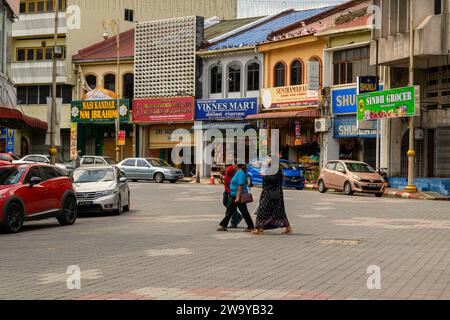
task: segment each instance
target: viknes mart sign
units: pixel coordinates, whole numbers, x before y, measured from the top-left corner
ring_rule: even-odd
[[[411,86],[409,87],[405,87],[382,91],[374,92],[358,95],[357,99],[358,103],[357,114],[357,118],[359,121],[366,120],[373,120],[387,118],[412,117],[417,115],[420,110],[420,86]]]
[[[119,113],[121,122],[129,122],[130,106],[130,100],[124,99],[119,101],[119,108],[117,108],[117,100],[98,100],[94,101],[84,100],[72,101],[71,106],[71,118],[72,122],[81,123],[111,123],[115,121]]]

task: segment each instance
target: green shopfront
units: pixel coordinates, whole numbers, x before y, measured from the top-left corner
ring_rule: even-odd
[[[120,102],[118,111],[116,100],[81,100],[73,101],[71,105],[71,116],[73,125],[72,134],[72,138],[77,143],[72,143],[71,150],[72,155],[76,154],[76,150],[80,150],[82,155],[96,155],[107,156],[115,158],[116,139],[115,120],[119,111],[120,116],[120,130],[125,131],[126,135],[125,145],[121,147],[121,159],[127,158],[132,156],[132,140],[133,128],[131,121],[130,101],[123,98]]]

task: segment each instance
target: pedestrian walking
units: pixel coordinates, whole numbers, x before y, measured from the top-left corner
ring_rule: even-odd
[[[262,170],[263,180],[263,189],[257,211],[256,228],[253,232],[253,234],[260,235],[264,233],[264,230],[268,230],[280,228],[286,228],[283,234],[289,234],[293,232],[286,214],[284,201],[283,186],[284,175],[280,166],[277,171],[275,168],[270,169],[277,172],[269,172],[269,170]],[[266,164],[268,168],[274,163],[273,159],[269,158]]]
[[[223,195],[223,204],[227,209],[231,200],[231,196],[230,183],[238,169],[237,162],[238,161],[234,161],[232,165],[228,166],[225,172],[225,174],[223,178],[224,180],[224,187],[225,189]],[[243,218],[236,208],[236,209],[232,214],[230,226],[230,228],[238,228],[239,225]]]
[[[233,214],[236,210],[238,208],[247,224],[247,229],[244,230],[247,232],[252,232],[254,229],[254,224],[247,207],[247,203],[250,202],[250,195],[247,182],[247,176],[244,165],[238,163],[236,173],[233,177],[230,183],[230,188],[231,200],[228,205],[226,214],[224,218],[220,223],[219,227],[216,231],[227,231],[227,227]]]

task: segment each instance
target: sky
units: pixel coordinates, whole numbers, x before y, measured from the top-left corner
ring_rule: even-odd
[[[261,16],[272,14],[283,10],[292,8],[298,10],[340,4],[348,0],[330,0],[326,1],[322,0],[238,0],[238,18]]]

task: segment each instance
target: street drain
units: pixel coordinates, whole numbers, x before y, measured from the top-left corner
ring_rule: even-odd
[[[336,245],[351,246],[355,246],[360,245],[362,241],[361,240],[357,240],[339,239],[331,239],[327,240],[318,240],[319,244],[326,245]]]

